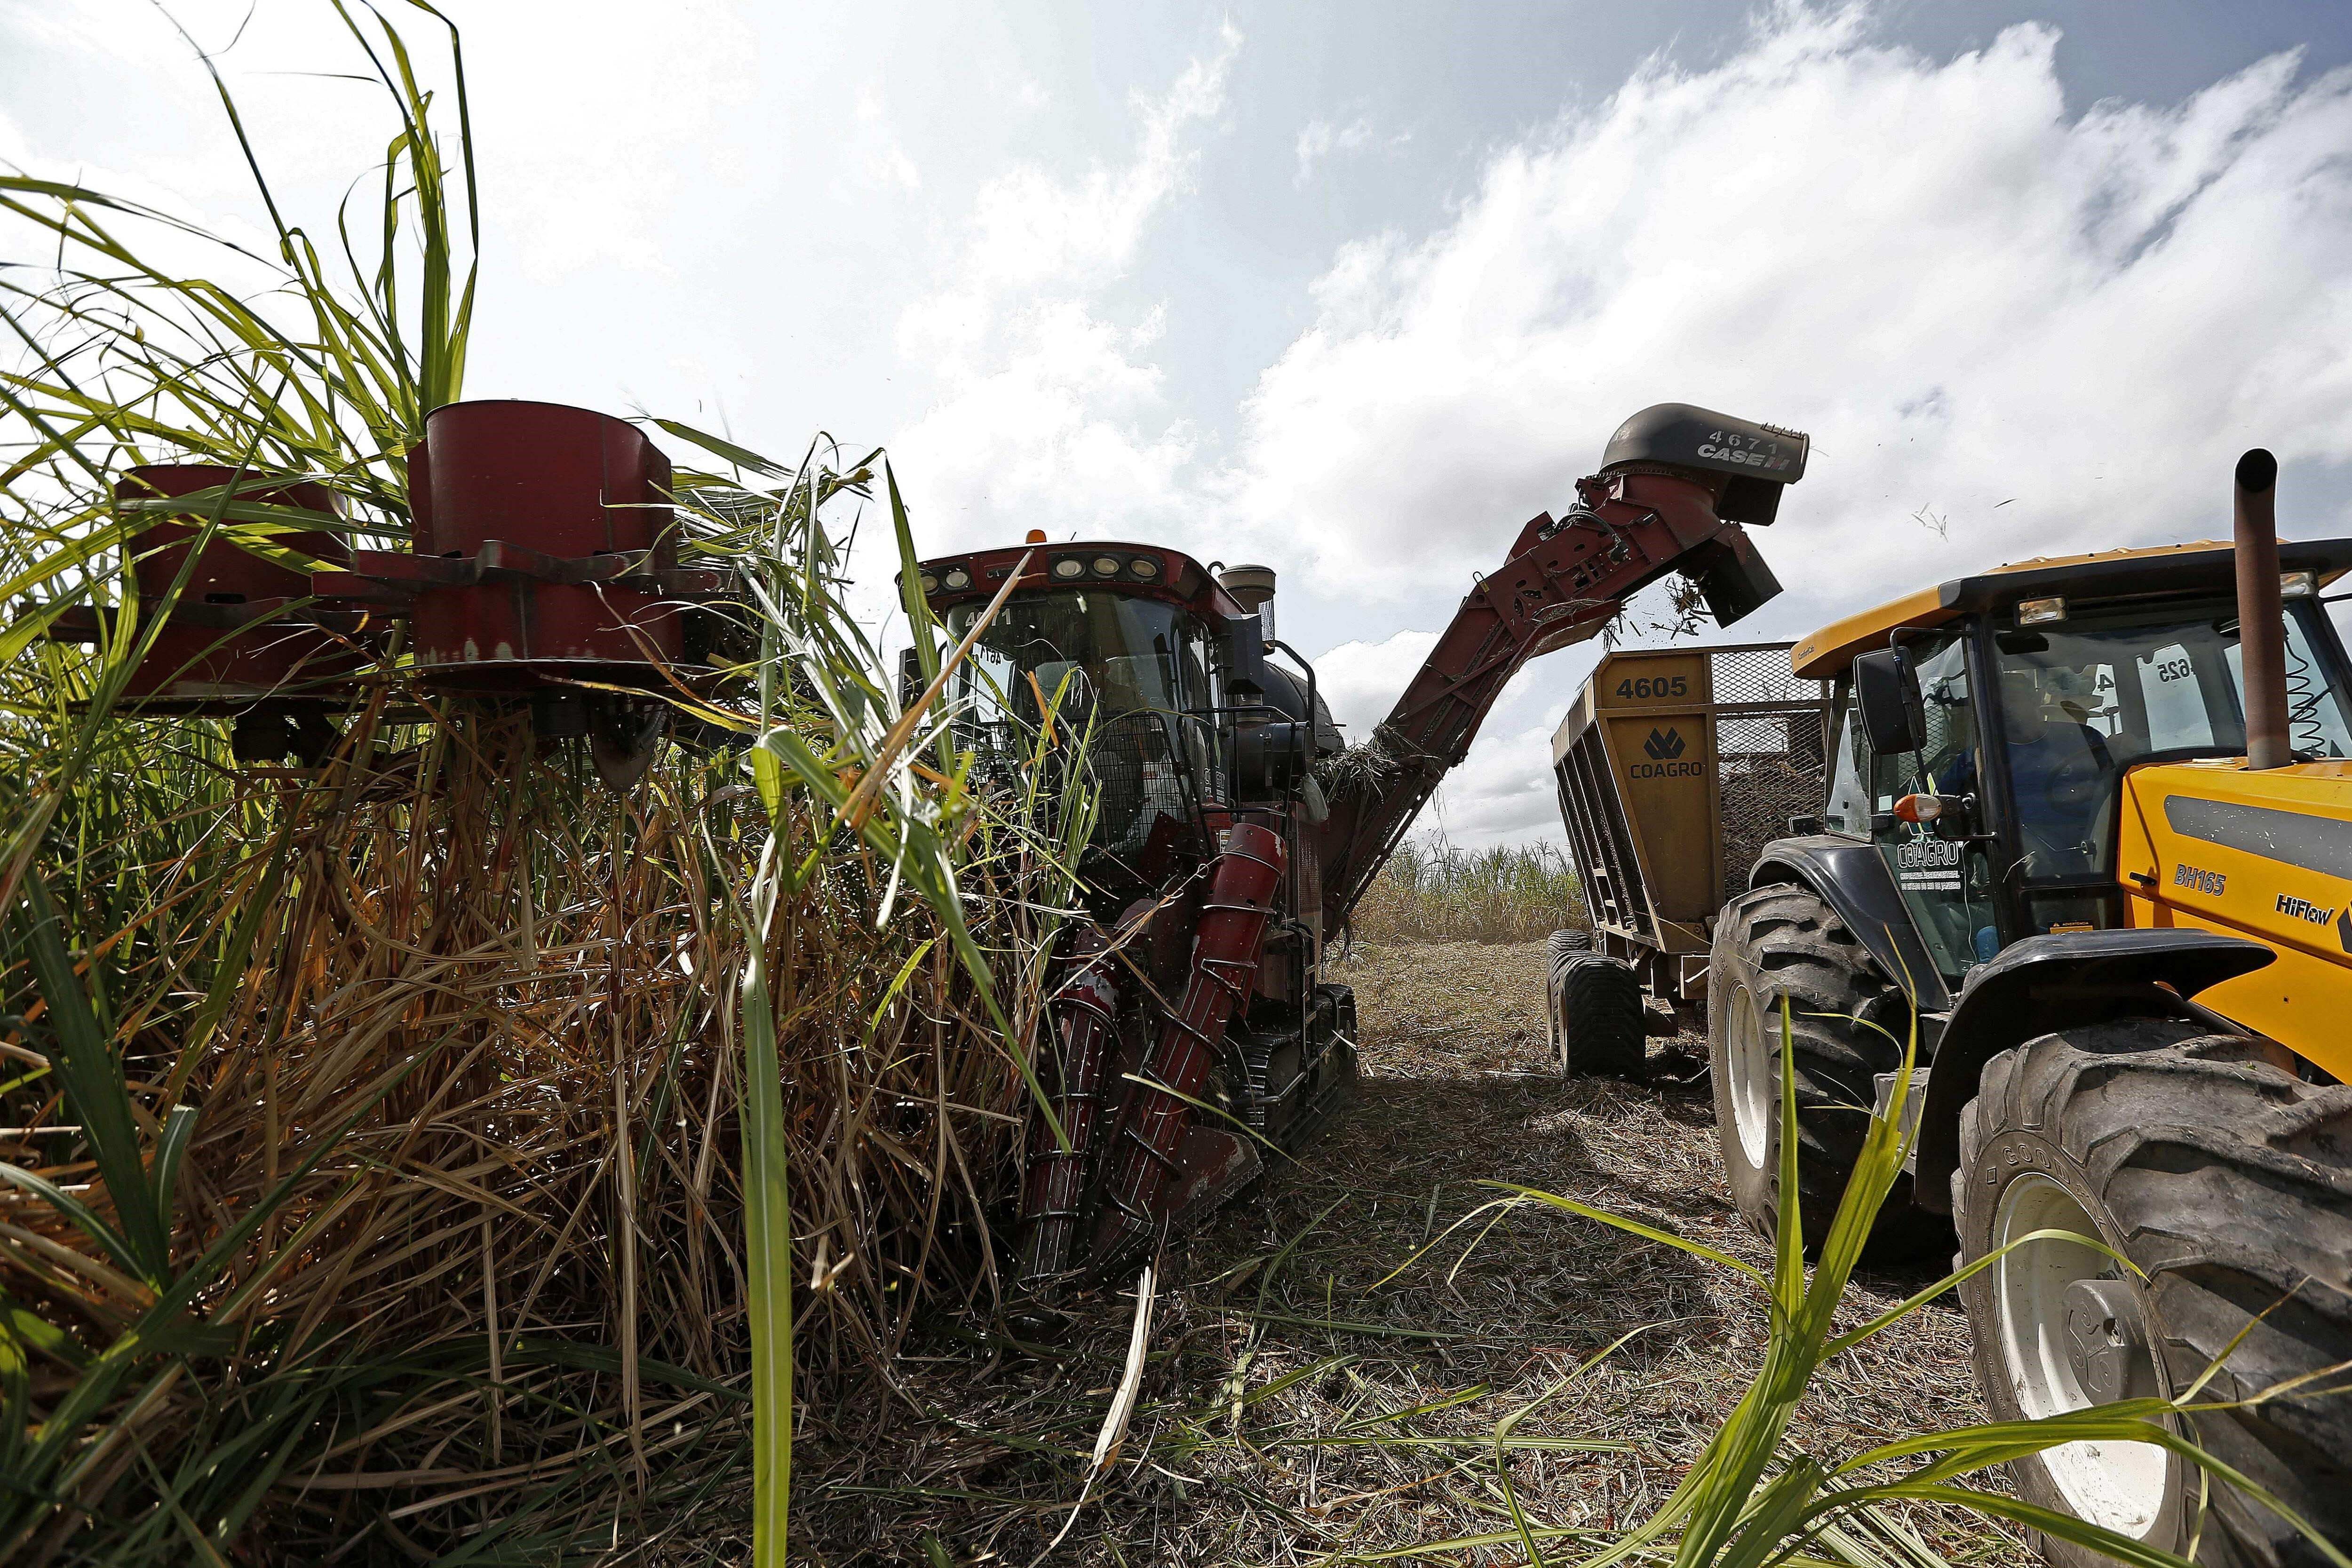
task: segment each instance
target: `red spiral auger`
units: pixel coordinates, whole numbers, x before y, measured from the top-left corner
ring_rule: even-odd
[[[1234,1012],[1245,1006],[1255,980],[1265,926],[1286,866],[1283,838],[1264,826],[1245,822],[1234,825],[1211,871],[1208,895],[1196,931],[1190,977],[1179,1008],[1166,1020],[1132,1093],[1110,1149],[1107,1205],[1094,1237],[1095,1261],[1101,1264],[1150,1237],[1162,1221],[1162,1203],[1171,1182],[1186,1173],[1178,1152],[1193,1120],[1193,1105],[1223,1046],[1225,1030]]]

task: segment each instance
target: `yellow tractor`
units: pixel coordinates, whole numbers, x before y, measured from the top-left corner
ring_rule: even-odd
[[[1972,1260],[2041,1229],[2098,1237],[2134,1265],[2066,1240],[2027,1243],[1963,1287],[1981,1389],[1995,1418],[2038,1417],[2127,1397],[2178,1395],[2221,1361],[2200,1399],[2256,1402],[2197,1415],[2189,1436],[2290,1504],[2332,1541],[2352,1546],[2352,665],[2325,608],[2326,588],[2352,566],[2352,539],[2280,545],[2272,517],[2277,463],[2256,450],[2237,465],[2235,540],[2032,561],[1951,580],[1836,623],[1795,645],[1793,674],[1834,681],[1822,812],[1767,847],[1716,923],[1706,990],[1717,1127],[1734,1199],[1760,1230],[1793,1202],[1811,1237],[1822,1235],[1915,1023],[1927,1079],[1905,1107],[1918,1121],[1908,1174],[1882,1212],[1872,1243],[1883,1255],[1948,1244]],[[2235,1565],[2318,1562],[2308,1544],[2261,1505],[2153,1444],[2081,1442],[2016,1462],[2024,1496],[2165,1549]],[[1792,1003],[1800,1191],[1777,1192],[1781,999]],[[2052,1542],[2053,1561],[2088,1561]]]

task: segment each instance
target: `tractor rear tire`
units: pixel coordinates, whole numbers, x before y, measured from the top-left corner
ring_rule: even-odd
[[[1708,1049],[1717,1131],[1730,1195],[1749,1226],[1769,1238],[1776,1234],[1780,1214],[1780,1000],[1789,1001],[1798,1118],[1798,1209],[1806,1252],[1815,1254],[1826,1236],[1860,1154],[1876,1100],[1875,1076],[1900,1068],[1909,1005],[1823,899],[1801,885],[1778,884],[1747,892],[1725,909],[1717,924],[1708,981]],[[1949,1226],[1913,1204],[1911,1176],[1899,1174],[1875,1221],[1864,1256],[1876,1263],[1917,1257],[1949,1243]]]
[[[2304,1082],[2283,1047],[2183,1020],[2131,1019],[2051,1033],[1991,1058],[1961,1120],[1961,1163],[1951,1180],[1963,1257],[1973,1260],[2038,1227],[2091,1233],[2134,1261],[2145,1281],[2094,1250],[2053,1240],[2029,1244],[1979,1273],[1963,1287],[1979,1383],[1995,1420],[2030,1418],[2136,1393],[2178,1397],[2243,1332],[2246,1337],[2198,1397],[2200,1404],[2246,1400],[2289,1380],[2352,1360],[2352,1088]],[[2214,1478],[2200,1522],[2197,1467],[2150,1444],[2074,1444],[2011,1465],[2019,1492],[2031,1502],[2098,1521],[2155,1546],[2231,1568],[2297,1568],[2324,1561],[2313,1544],[2254,1500]],[[2339,1548],[2352,1547],[2352,1395],[2341,1373],[2256,1405],[2185,1417],[2183,1435],[2281,1500]],[[2045,1535],[2044,1556],[2065,1568],[2086,1568],[2109,1560]]]
[[[1625,962],[1599,952],[1571,951],[1553,967],[1549,989],[1555,1054],[1567,1076],[1601,1076],[1637,1079],[1643,1076],[1645,1039],[1643,992],[1638,976]]]

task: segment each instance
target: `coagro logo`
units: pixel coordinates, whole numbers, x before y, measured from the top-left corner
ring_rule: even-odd
[[[1631,779],[1640,781],[1703,776],[1703,764],[1697,760],[1681,760],[1687,745],[1678,728],[1663,726],[1652,729],[1642,748],[1652,762],[1635,762],[1629,770]]]

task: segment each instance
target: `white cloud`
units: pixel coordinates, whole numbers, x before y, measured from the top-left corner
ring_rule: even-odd
[[[919,168],[899,142],[893,129],[880,86],[870,82],[861,89],[854,110],[861,163],[866,178],[877,184],[892,185],[908,192],[920,188]]]
[[[1335,647],[1314,659],[1318,695],[1329,705],[1334,720],[1346,728],[1350,743],[1362,742],[1385,716],[1436,642],[1436,633],[1407,629],[1379,642],[1352,641]]]
[[[1318,117],[1300,131],[1296,148],[1297,167],[1294,184],[1304,186],[1318,163],[1336,151],[1353,152],[1369,142],[1372,134],[1369,119],[1360,116],[1344,127],[1335,128],[1331,121]]]
[[[1163,96],[1138,101],[1139,136],[1131,158],[1068,178],[1032,163],[1018,166],[984,184],[936,291],[904,311],[898,330],[900,351],[936,374],[940,395],[923,416],[896,437],[892,448],[917,486],[927,549],[1026,526],[1091,529],[1108,513],[1127,521],[1176,511],[1194,446],[1191,427],[1165,406],[1161,373],[1150,356],[1165,330],[1160,309],[1120,323],[1102,298],[1132,265],[1152,223],[1191,182],[1196,129],[1219,114],[1240,35],[1227,25],[1214,51],[1190,63]]]
[[[1178,474],[1192,454],[1189,428],[1166,417],[1158,368],[1136,357],[1150,342],[1149,327],[1123,331],[1096,317],[1080,300],[1056,300],[1020,306],[987,322],[993,363],[971,363],[954,377],[951,393],[893,444],[894,455],[932,505],[925,513],[925,548],[941,549],[941,529],[958,538],[1001,540],[1028,527],[1086,527],[1108,510],[1122,517],[1174,504]]]
[[[1566,711],[1566,697],[1572,689],[1563,667],[1580,668],[1591,661],[1570,657],[1550,659],[1515,677],[1463,765],[1449,774],[1418,824],[1419,830],[1437,830],[1464,848],[1562,836],[1547,766],[1549,738]],[[1406,629],[1380,641],[1350,641],[1314,658],[1318,690],[1351,744],[1363,742],[1390,711],[1438,639],[1434,632]]]
[[[1239,461],[1216,482],[1221,497],[1292,572],[1389,603],[1481,568],[1517,521],[1560,502],[1623,416],[1653,401],[1685,400],[1812,430],[1814,465],[1760,544],[1790,590],[1770,618],[1792,630],[1947,574],[2039,552],[2209,535],[2225,528],[2230,461],[2250,444],[2326,463],[2352,458],[2352,71],[2299,81],[2294,55],[2269,58],[2167,110],[2109,101],[2068,117],[2046,26],[2014,26],[1984,49],[1941,63],[1875,40],[1866,13],[1782,8],[1734,59],[1700,72],[1654,60],[1612,96],[1494,154],[1454,220],[1423,239],[1380,234],[1343,247],[1315,287],[1312,323],[1263,374],[1246,405]],[[1465,844],[1557,832],[1543,743],[1572,672],[1547,668],[1505,703],[1446,790],[1449,828]],[[2290,533],[2336,532],[2350,510],[2340,498],[2304,495],[2288,501]],[[1329,656],[1360,671],[1369,658],[1352,644]],[[1379,649],[1426,645],[1426,632],[1389,638]],[[1300,157],[1341,144],[1328,128]]]
[[[598,0],[566,6],[560,26],[536,7],[470,7],[464,20],[468,58],[478,74],[490,58],[502,62],[498,92],[475,94],[477,143],[498,151],[499,178],[484,188],[485,208],[498,211],[527,278],[541,282],[605,264],[656,276],[658,286],[677,287],[672,230],[695,219],[680,199],[685,186],[705,180],[731,192],[750,183],[753,160],[730,112],[751,101],[758,78],[759,35],[741,11],[714,0],[673,0],[656,26],[635,6]]]
[[[1419,826],[1441,831],[1455,845],[1475,850],[1497,843],[1565,839],[1549,764],[1551,738],[1566,713],[1566,703],[1556,698],[1547,704],[1515,703],[1496,713],[1464,763],[1449,774]]]
[[[1293,184],[1303,188],[1310,180],[1318,167],[1336,154],[1351,154],[1375,145],[1392,150],[1411,142],[1410,131],[1385,137],[1379,136],[1369,115],[1359,115],[1342,126],[1319,117],[1309,121],[1299,133],[1295,148],[1297,164]]]
[[[1580,668],[1591,660],[1559,657],[1523,671],[1511,681],[1462,766],[1449,774],[1421,819],[1419,828],[1438,830],[1464,848],[1562,836],[1546,766],[1549,738],[1566,711],[1565,695],[1571,689],[1562,667]],[[1388,714],[1438,639],[1435,632],[1405,629],[1378,642],[1352,641],[1315,658],[1318,689],[1350,743],[1361,743]]]
[[[2048,28],[2022,26],[1947,64],[1874,42],[1861,14],[1783,10],[1729,63],[1698,73],[1654,61],[1611,98],[1496,154],[1455,220],[1417,244],[1391,234],[1345,247],[1316,287],[1314,321],[1262,376],[1247,404],[1242,460],[1224,486],[1240,513],[1364,593],[1394,595],[1479,567],[1500,527],[1559,502],[1625,413],[1673,398],[1811,428],[1814,467],[1764,544],[1783,579],[1822,607],[1907,586],[1922,576],[2042,549],[2178,535],[2216,527],[2230,458],[2259,439],[2294,457],[2352,458],[2352,367],[2339,352],[2352,318],[2352,73],[2297,84],[2293,57],[2267,59],[2168,110],[2112,103],[2067,118]],[[1924,502],[1950,521],[1948,547],[1908,518]]]
[[[537,7],[467,7],[462,20],[485,222],[535,283],[609,263],[640,272],[668,273],[682,188],[692,175],[735,186],[748,167],[740,138],[721,132],[727,111],[749,100],[759,58],[755,31],[737,9],[714,0],[676,0],[656,27],[643,26],[643,11],[611,0],[579,0],[554,26]],[[147,181],[179,190],[199,214],[253,206],[247,174],[195,49],[211,51],[278,197],[301,209],[354,190],[353,219],[362,230],[374,184],[354,174],[381,165],[395,110],[373,71],[394,68],[374,19],[353,8],[374,64],[331,6],[255,6],[241,0],[191,0],[161,10],[140,0],[56,0],[0,14],[0,47],[39,52],[50,68],[89,75],[138,109],[111,125],[21,126],[34,158],[84,160],[87,142],[125,137],[124,158]],[[446,37],[430,16],[390,11],[425,89],[434,91],[445,154],[457,157]],[[331,234],[312,216],[313,237],[331,244]]]

